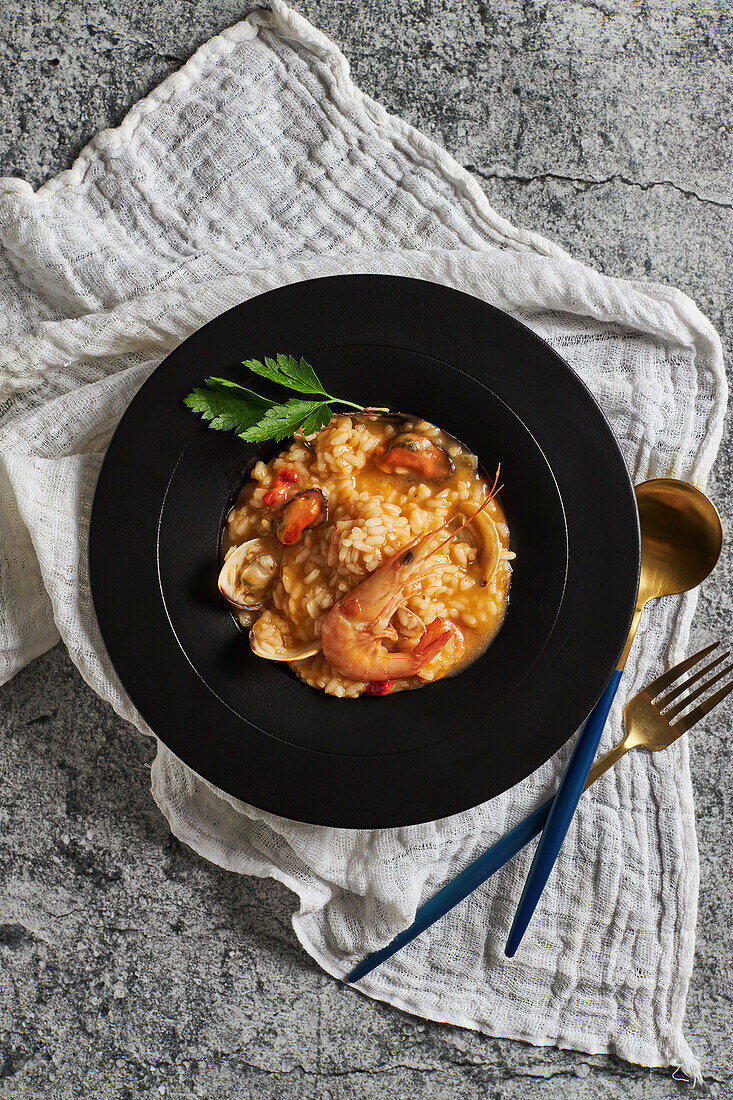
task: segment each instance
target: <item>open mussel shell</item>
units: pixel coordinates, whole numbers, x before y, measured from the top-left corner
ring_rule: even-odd
[[[432,428],[437,426],[416,414],[399,411],[386,408],[368,407],[362,412],[343,414],[336,415],[347,415],[356,420],[363,419],[374,421],[382,420],[393,424],[396,428],[420,434],[420,423],[431,423]],[[455,466],[469,466],[473,469],[478,469],[479,464],[478,459],[462,441],[441,427],[441,433],[460,448],[460,453],[455,456],[447,455],[446,471],[451,465],[449,476]]]
[[[376,448],[373,455],[373,460],[378,469],[385,473],[392,473],[416,478],[427,482],[438,483],[448,480],[456,469],[453,460],[446,450],[427,436],[417,431],[412,430],[398,433],[385,443]]]
[[[415,415],[380,407],[367,407],[360,413],[349,414],[355,418],[364,417],[373,420],[385,420],[400,424],[414,423],[418,419]]]
[[[275,540],[271,538],[255,538],[240,545],[228,555],[219,574],[218,585],[221,594],[233,608],[240,610],[256,610],[262,606],[265,597],[273,586],[278,576],[280,563]]]
[[[335,416],[347,416],[353,420],[385,421],[408,430],[419,432],[418,424],[429,423],[433,428],[438,426],[415,413],[408,413],[383,407],[366,407],[363,411],[336,413]],[[478,468],[478,459],[462,441],[441,427],[441,434],[454,442],[461,450],[461,454],[457,458],[456,465],[469,460],[473,468]]]

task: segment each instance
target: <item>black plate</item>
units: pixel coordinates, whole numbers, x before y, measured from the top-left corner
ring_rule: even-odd
[[[343,827],[395,827],[446,816],[485,801],[518,782],[547,760],[573,733],[603,691],[623,647],[637,594],[640,532],[633,489],[613,434],[587,388],[548,345],[507,315],[465,294],[432,283],[386,276],[346,276],[315,280],[273,291],[227,311],[186,340],[146,381],[120,422],[104,460],[93,504],[89,551],[92,594],[104,641],[121,680],[139,711],[165,744],[196,772],[237,798],[288,818]],[[243,379],[242,359],[280,351],[306,356],[331,391],[361,403],[412,412],[440,425],[475,451],[488,471],[502,461],[503,501],[517,555],[506,622],[490,649],[462,674],[415,691],[375,699],[337,700],[302,684],[285,667],[257,659],[216,591],[219,542],[225,515],[255,456],[272,454],[272,445],[249,447],[230,434],[212,432],[182,406],[182,397],[207,374]]]

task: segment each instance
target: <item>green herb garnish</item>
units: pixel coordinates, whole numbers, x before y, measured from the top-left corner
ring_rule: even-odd
[[[211,421],[210,427],[217,430],[242,432],[254,426],[271,406],[271,402],[250,390],[225,379],[211,377],[206,379],[206,388],[197,388],[185,398],[185,404],[192,410],[201,414],[203,419]]]
[[[292,435],[300,428],[305,435],[313,434],[328,424],[333,414],[332,405],[339,404],[362,411],[362,406],[334,397],[326,392],[311,365],[304,360],[280,354],[275,359],[265,358],[264,363],[256,360],[245,360],[243,364],[255,374],[308,397],[294,397],[284,402],[264,397],[238,384],[225,379],[211,377],[206,379],[206,388],[196,388],[183,400],[187,406],[210,422],[209,427],[216,430],[233,430],[246,442],[258,442],[270,439],[280,441]]]

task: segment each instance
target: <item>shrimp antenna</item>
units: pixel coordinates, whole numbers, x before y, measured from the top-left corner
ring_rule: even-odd
[[[481,505],[454,531],[429,553],[426,558],[434,554],[454,538],[462,530],[475,519],[477,515],[484,510],[491,501],[504,488],[503,484],[497,487],[501,467],[501,463],[498,464],[494,482],[488,495]]]

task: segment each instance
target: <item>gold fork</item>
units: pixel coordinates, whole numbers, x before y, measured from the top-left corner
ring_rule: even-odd
[[[650,751],[664,750],[704,717],[733,690],[733,681],[726,684],[686,714],[679,717],[685,709],[733,670],[733,663],[729,663],[708,679],[704,679],[729,656],[730,650],[724,653],[674,687],[677,681],[721,645],[716,641],[678,664],[652,681],[627,703],[623,713],[624,737],[619,743],[594,764],[589,774],[585,789],[589,787],[627,752],[634,748],[644,748]],[[697,683],[698,687],[674,706],[670,705]]]
[[[726,665],[714,675],[709,675],[730,656],[727,651],[679,683],[676,682],[714,651],[720,643],[714,642],[658,677],[627,703],[623,713],[624,736],[620,743],[603,756],[591,769],[586,785],[586,789],[632,748],[642,748],[653,751],[666,749],[704,717],[733,690],[733,678],[686,714],[681,713],[733,670],[733,662]],[[414,923],[399,934],[385,947],[371,954],[346,975],[345,980],[352,983],[360,980],[414,939],[463,900],[542,831],[553,803],[551,798],[521,822],[444,886],[418,909]],[[695,690],[685,695],[697,683]]]

